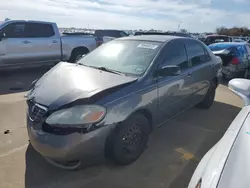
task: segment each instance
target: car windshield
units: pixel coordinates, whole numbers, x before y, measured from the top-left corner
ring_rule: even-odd
[[[123,73],[128,75],[132,75],[139,76],[145,73],[145,72],[149,66],[159,50],[162,43],[158,42],[148,41],[126,40],[116,40],[102,45],[78,61],[78,63],[88,66],[99,68],[103,68]]]

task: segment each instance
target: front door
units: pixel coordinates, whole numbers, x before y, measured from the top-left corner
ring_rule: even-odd
[[[18,22],[16,23],[11,23],[5,27],[0,31],[4,36],[1,40],[0,43],[1,48],[0,49],[0,53],[1,65],[11,65],[23,63],[27,62],[27,59],[29,59],[30,51],[32,49],[32,45],[25,37],[25,31],[26,23],[24,22]]]
[[[158,103],[160,111],[162,111],[165,117],[166,118],[170,118],[178,114],[189,107],[190,103],[189,99],[193,92],[191,85],[192,85],[192,75],[190,71],[190,65],[189,65],[186,51],[184,43],[180,41],[172,41],[168,43],[163,52],[164,53],[164,57],[160,63],[159,68],[163,66],[170,65],[176,65],[180,66],[181,70],[181,74],[176,76],[158,77],[157,81],[158,83]]]

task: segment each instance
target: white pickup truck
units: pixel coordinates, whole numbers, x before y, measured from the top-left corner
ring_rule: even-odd
[[[97,43],[95,37],[91,35],[77,35],[67,36],[61,35],[57,26],[56,23],[40,21],[11,20],[10,20],[1,23],[0,28],[0,69],[5,68],[14,67],[37,66],[48,64],[54,64],[61,61],[65,61],[74,62],[83,55],[91,51],[97,47]]]

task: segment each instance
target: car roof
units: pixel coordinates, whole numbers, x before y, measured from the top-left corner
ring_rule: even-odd
[[[31,23],[35,23],[50,24],[54,24],[54,22],[43,21],[31,20],[9,20],[2,23],[15,23],[22,22]]]
[[[187,37],[176,36],[168,35],[137,35],[139,36],[135,36],[123,37],[116,40],[140,40],[145,41],[160,42],[164,42],[162,43],[166,42],[171,41],[171,40],[180,38],[181,39],[185,39],[183,38],[187,39]]]
[[[222,42],[220,43],[215,43],[211,44],[211,46],[215,46],[215,45],[228,47],[237,46],[241,46],[246,44],[246,42]]]

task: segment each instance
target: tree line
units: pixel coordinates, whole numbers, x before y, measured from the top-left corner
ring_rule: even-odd
[[[216,33],[220,35],[238,36],[250,36],[250,29],[249,29],[246,27],[237,27],[229,28],[223,27],[219,27],[216,29]]]

